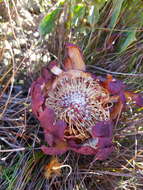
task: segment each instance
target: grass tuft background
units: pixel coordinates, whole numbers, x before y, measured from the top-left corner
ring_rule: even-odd
[[[44,142],[43,132],[33,115],[31,110],[30,103],[29,88],[33,80],[39,75],[41,67],[45,65],[51,60],[58,59],[61,65],[64,58],[64,43],[69,42],[74,43],[80,46],[84,54],[85,60],[88,70],[99,75],[105,75],[110,72],[113,76],[122,80],[128,85],[128,89],[142,93],[143,89],[143,0],[103,0],[41,0],[0,0],[0,190],[46,190],[50,189],[67,190],[89,190],[93,189],[100,190],[143,190],[143,184],[143,108],[137,109],[133,105],[129,105],[129,109],[124,113],[114,131],[114,140],[115,150],[108,160],[104,161],[98,161],[92,156],[84,156],[71,152],[66,153],[58,158],[60,162],[71,167],[73,172],[69,175],[69,167],[61,168],[61,176],[54,176],[50,179],[44,178],[44,167],[49,163],[51,156],[44,155],[39,148]]]

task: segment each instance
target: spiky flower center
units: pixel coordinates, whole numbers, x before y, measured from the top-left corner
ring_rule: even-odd
[[[79,136],[79,138],[85,138],[85,139],[89,137],[91,131],[91,127],[97,123],[97,122],[105,120],[108,120],[110,116],[109,113],[109,108],[107,105],[109,99],[109,95],[108,94],[100,85],[97,80],[92,78],[90,74],[82,72],[83,71],[74,71],[73,70],[66,72],[62,73],[62,75],[58,76],[54,83],[53,82],[53,87],[48,93],[47,99],[46,100],[46,104],[53,108],[56,114],[57,118],[57,119],[61,119],[63,120],[68,124],[69,128],[69,135]]]

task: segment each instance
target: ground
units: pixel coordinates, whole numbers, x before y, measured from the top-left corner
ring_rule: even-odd
[[[94,4],[84,1],[76,1],[83,12],[76,15],[77,9],[72,10],[74,5],[67,1],[60,5],[64,11],[64,19],[56,22],[56,26],[53,31],[44,37],[40,32],[39,26],[44,15],[58,5],[55,1],[10,1],[4,0],[0,2],[0,68],[0,190],[41,190],[45,189],[76,190],[89,190],[93,189],[100,190],[133,190],[139,190],[143,189],[143,165],[142,161],[143,157],[143,109],[130,104],[121,116],[117,124],[114,129],[114,145],[115,149],[111,156],[105,161],[97,161],[96,157],[79,155],[71,151],[55,158],[43,154],[40,148],[45,142],[42,129],[33,114],[31,108],[30,86],[35,78],[40,75],[40,71],[43,66],[47,65],[49,61],[58,58],[61,64],[64,57],[64,46],[65,42],[70,42],[75,43],[80,46],[83,51],[88,70],[98,75],[104,76],[110,74],[126,83],[129,90],[143,93],[143,69],[142,52],[143,48],[142,41],[143,37],[142,32],[142,7],[140,2],[130,1],[99,1]],[[57,159],[56,166],[64,166],[57,172],[47,178],[44,173],[46,165],[49,164],[51,159]],[[99,7],[99,11],[95,18],[89,19],[87,9],[84,17],[88,19],[82,19],[84,7],[94,7]],[[70,8],[79,20],[67,16],[66,12]],[[68,24],[67,29],[64,23]],[[61,13],[60,18],[63,18]],[[134,15],[137,11],[139,13]]]

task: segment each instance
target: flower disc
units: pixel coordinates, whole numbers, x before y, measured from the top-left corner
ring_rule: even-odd
[[[108,92],[102,87],[100,85],[97,79],[94,79],[89,73],[73,70],[67,71],[69,72],[64,72],[56,78],[52,86],[52,88],[47,94],[46,105],[47,105],[54,109],[57,119],[63,120],[67,123],[68,129],[68,133],[70,136],[72,135],[80,139],[88,139],[91,133],[91,129],[97,122],[102,121],[109,120],[110,118],[109,108],[108,104],[109,96]]]

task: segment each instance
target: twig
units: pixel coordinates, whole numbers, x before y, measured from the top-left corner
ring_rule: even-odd
[[[1,126],[0,125],[0,129],[14,129],[19,128],[17,129],[21,128],[25,128],[27,126],[23,125],[19,125],[21,126],[14,126],[10,127],[4,126],[5,127]]]
[[[136,175],[123,173],[117,172],[102,171],[98,171],[98,170],[94,172],[93,171],[87,172],[79,172],[80,175],[84,175],[82,174],[86,175],[84,174],[89,175],[110,175],[114,176],[129,177],[134,177],[143,178],[143,176],[141,176],[137,174]]]
[[[115,29],[111,28],[106,28],[102,27],[104,28],[100,27],[102,28],[96,28],[96,30],[100,30],[111,31],[126,32],[132,31],[141,32],[143,31],[143,29],[136,29],[138,28],[130,29],[117,29],[113,28]]]
[[[65,167],[68,168],[69,168],[69,172],[67,176],[66,175],[66,179],[65,182],[70,175],[71,175],[72,171],[72,167],[70,165],[66,164],[64,165],[63,165],[56,167],[51,168],[54,170],[60,169]]]
[[[87,67],[96,69],[107,73],[118,75],[130,76],[141,77],[143,76],[143,73],[128,73],[116,72],[101,68],[101,67],[91,65],[87,65]]]
[[[23,147],[21,148],[13,149],[1,150],[0,151],[2,153],[7,152],[11,152],[24,151],[26,149]]]

